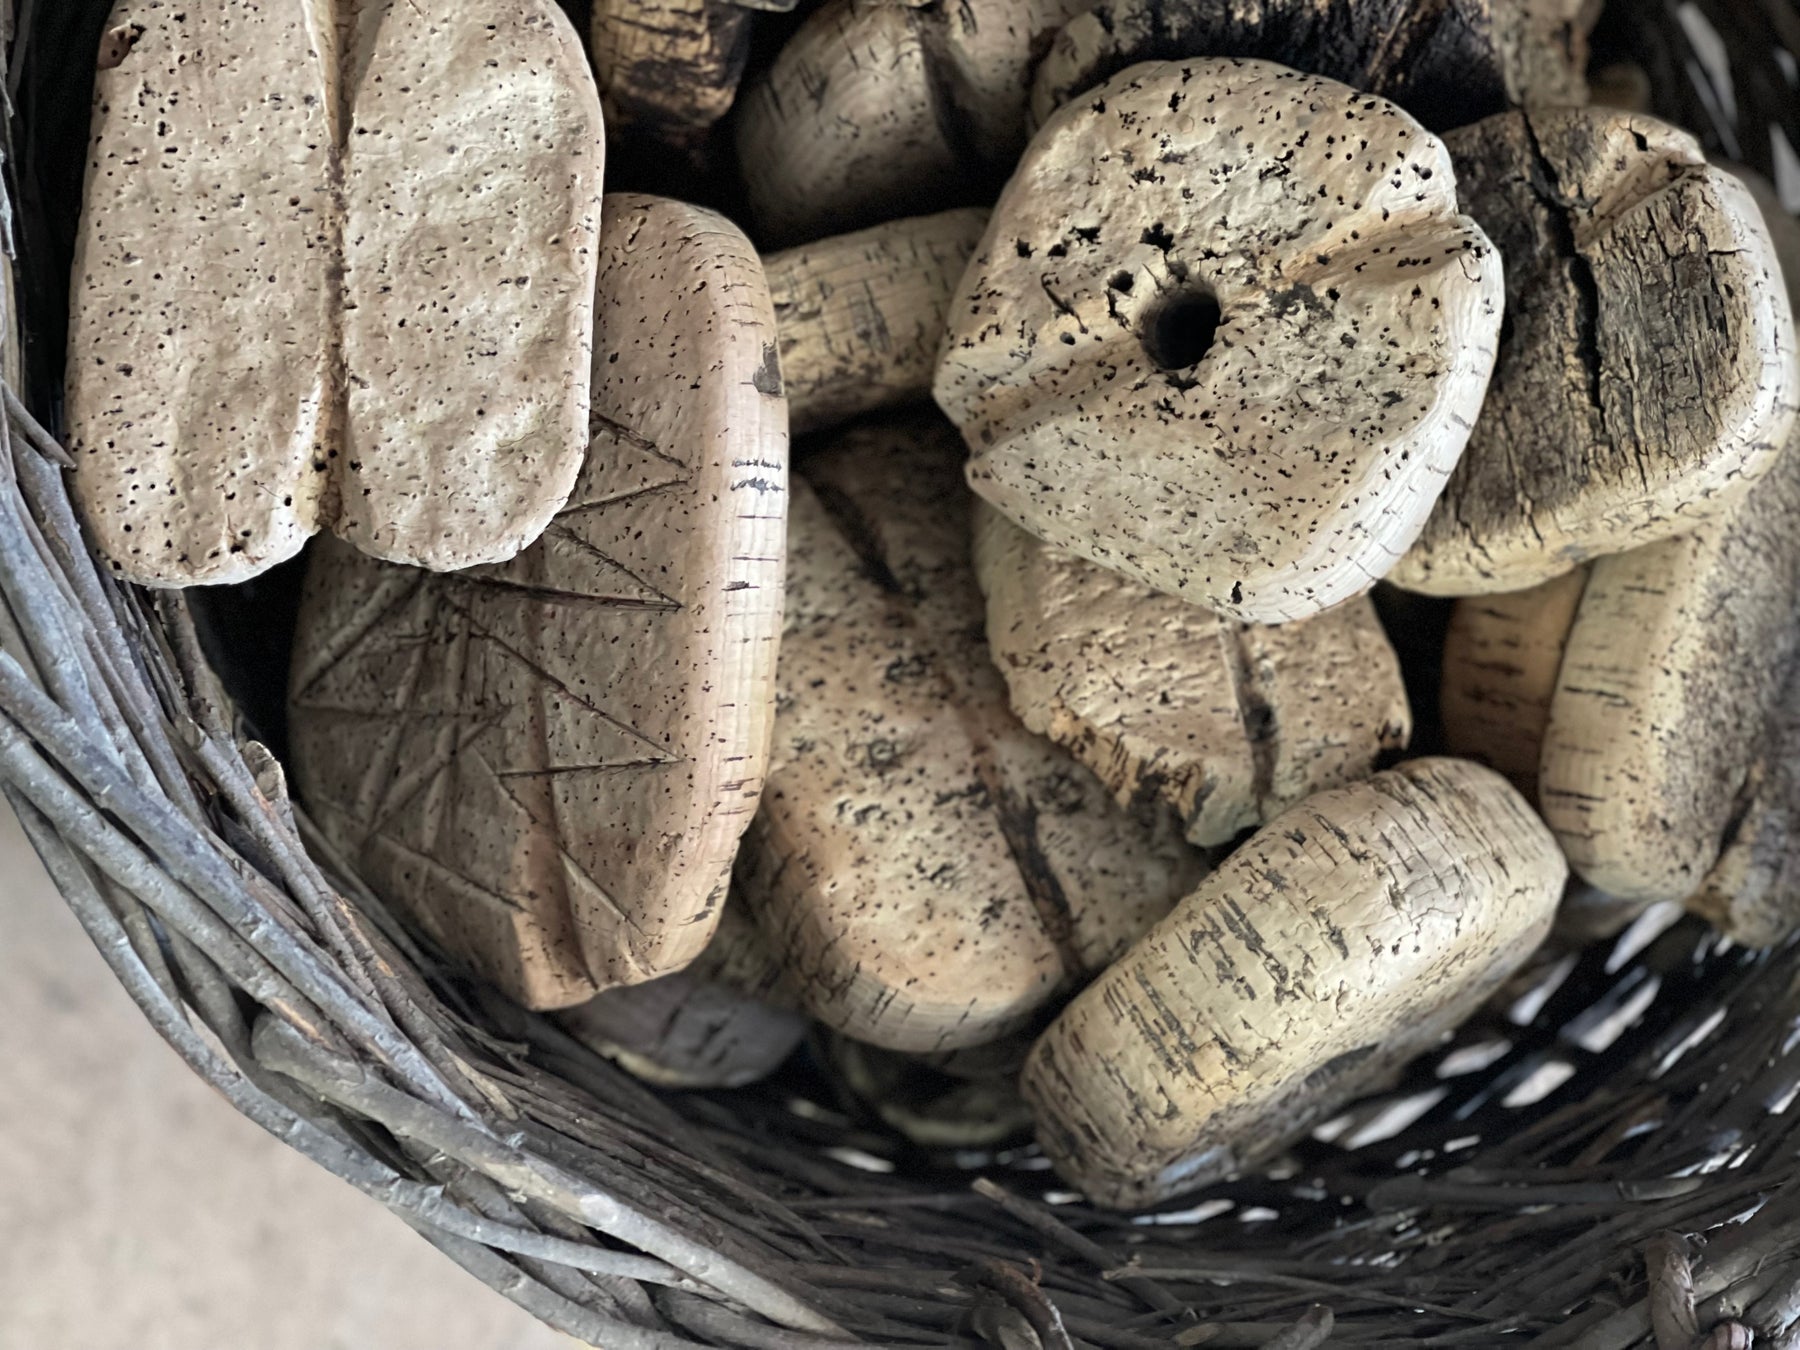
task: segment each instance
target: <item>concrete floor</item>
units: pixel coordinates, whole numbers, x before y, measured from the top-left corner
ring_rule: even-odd
[[[0,803],[0,1209],[0,1350],[555,1350],[572,1346],[460,1271],[389,1214],[239,1116],[186,1069],[122,992],[52,888],[6,807]]]

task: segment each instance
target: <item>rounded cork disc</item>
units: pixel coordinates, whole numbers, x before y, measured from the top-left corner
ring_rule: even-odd
[[[968,474],[977,492],[1031,533],[1144,584],[1247,621],[1273,623],[1305,617],[1369,590],[1412,542],[1457,460],[1482,400],[1501,318],[1498,259],[1476,225],[1458,214],[1455,179],[1442,144],[1397,107],[1334,83],[1256,61],[1204,60],[1138,65],[1057,113],[1030,143],[954,298],[933,392],[974,451]]]
[[[381,892],[407,907],[439,941],[525,1003],[566,1007],[604,986],[639,982],[679,969],[704,949],[715,925],[738,840],[760,797],[780,628],[786,497],[786,430],[770,302],[754,250],[728,221],[701,209],[650,197],[609,197],[595,342],[591,449],[572,496],[538,543],[507,564],[444,575],[379,562],[327,541],[308,575],[291,685],[294,764],[302,791],[323,826]]]
[[[795,486],[776,731],[767,791],[738,873],[740,887],[813,1016],[831,1028],[885,1048],[924,1053],[989,1043],[1023,1027],[1042,1008],[1109,962],[1205,872],[1167,809],[1121,810],[1089,771],[1013,718],[982,638],[982,603],[969,560],[971,498],[960,478],[960,450],[951,427],[931,416],[859,427],[806,461],[811,490]]]

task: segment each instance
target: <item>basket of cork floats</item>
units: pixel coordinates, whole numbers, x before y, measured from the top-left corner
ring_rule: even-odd
[[[244,1114],[399,1216],[455,1263],[575,1340],[612,1350],[987,1346],[1010,1350],[1407,1346],[1710,1350],[1800,1343],[1800,223],[1800,13],[1790,0],[592,0],[9,0],[4,405],[0,443],[0,789],[109,968],[185,1062]]]

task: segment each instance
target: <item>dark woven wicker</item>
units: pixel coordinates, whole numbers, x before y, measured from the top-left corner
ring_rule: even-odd
[[[406,1220],[453,1260],[550,1324],[608,1350],[682,1346],[997,1345],[1045,1347],[1576,1346],[1800,1345],[1800,1142],[1800,944],[1761,954],[1730,948],[1693,920],[1646,920],[1615,942],[1553,945],[1511,992],[1384,1097],[1360,1105],[1273,1172],[1224,1182],[1149,1220],[1098,1213],[1062,1194],[1032,1149],[970,1158],[913,1151],[848,1107],[803,1063],[768,1088],[726,1095],[653,1093],[538,1019],[460,981],[405,931],[332,855],[287,797],[278,761],[249,728],[277,725],[279,651],[263,651],[246,615],[281,598],[278,578],[255,599],[216,597],[199,625],[189,597],[121,588],[90,561],[64,490],[56,428],[63,295],[85,134],[89,71],[107,0],[16,0],[6,231],[23,319],[0,426],[0,784],[72,909],[122,984],[187,1063],[246,1115]],[[1792,0],[1704,0],[1728,54],[1730,97],[1706,68],[1669,0],[1630,0],[1606,14],[1599,60],[1633,60],[1649,73],[1661,112],[1769,173],[1775,125],[1800,145],[1794,74],[1800,19]],[[228,651],[235,703],[208,662]]]

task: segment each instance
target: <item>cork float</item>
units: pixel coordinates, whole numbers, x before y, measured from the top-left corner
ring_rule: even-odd
[[[1028,532],[1154,588],[1247,622],[1279,623],[1307,617],[1368,591],[1412,544],[1461,454],[1486,390],[1502,319],[1500,257],[1457,207],[1456,178],[1442,144],[1395,105],[1260,61],[1145,62],[1056,113],[1031,142],[958,289],[933,391],[966,436],[973,488]]]

